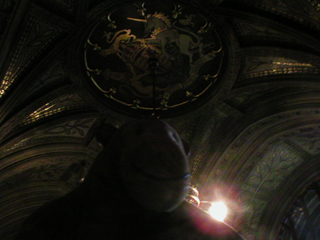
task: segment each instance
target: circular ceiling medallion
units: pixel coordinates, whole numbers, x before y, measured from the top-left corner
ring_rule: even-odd
[[[114,109],[131,114],[150,114],[155,110],[161,115],[171,116],[177,114],[181,110],[185,112],[192,109],[206,101],[218,92],[226,67],[227,61],[225,46],[211,18],[191,7],[170,3],[153,2],[127,4],[110,10],[105,10],[96,22],[90,28],[87,35],[84,50],[84,64],[87,75],[86,81],[90,82],[91,86],[95,88],[98,96],[108,106]]]

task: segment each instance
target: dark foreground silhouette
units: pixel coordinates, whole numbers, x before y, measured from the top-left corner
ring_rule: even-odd
[[[62,197],[45,205],[33,213],[24,223],[16,239],[21,240],[76,240],[93,239],[97,240],[110,239],[120,240],[124,239],[187,240],[199,239],[232,240],[242,239],[234,230],[223,223],[215,220],[208,214],[192,204],[184,201],[190,182],[189,169],[185,147],[177,133],[167,124],[161,121],[152,119],[128,123],[117,130],[113,128],[104,126],[96,137],[105,147],[93,164],[85,180],[77,189]]]

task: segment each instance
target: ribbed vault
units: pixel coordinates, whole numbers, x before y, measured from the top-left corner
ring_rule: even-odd
[[[25,1],[10,0],[0,2],[0,105],[0,238],[9,240],[13,238],[22,221],[42,204],[63,195],[76,188],[102,147],[95,137],[103,122],[118,127],[133,119],[148,117],[152,114],[150,80],[145,63],[148,58],[146,49],[143,18],[161,11],[173,26],[178,26],[181,39],[196,39],[204,45],[201,53],[196,46],[191,52],[172,44],[162,48],[154,43],[149,43],[159,60],[159,85],[157,91],[156,108],[160,118],[172,125],[189,145],[192,183],[200,192],[200,199],[204,201],[222,198],[229,204],[231,212],[226,221],[249,239],[275,239],[293,204],[308,186],[319,178],[320,128],[320,38],[320,2],[316,0],[262,0],[258,1],[238,0],[201,0],[172,2],[166,1],[53,0],[47,1],[29,0]],[[115,43],[108,36],[122,36],[124,41]]]

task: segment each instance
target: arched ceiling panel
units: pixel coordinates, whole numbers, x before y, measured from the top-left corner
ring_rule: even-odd
[[[280,225],[273,225],[269,209],[274,214],[280,208],[274,204],[278,196],[284,207],[274,224],[278,224],[297,194],[293,188],[282,190],[287,182],[299,182],[299,192],[307,182],[302,178],[308,176],[299,172],[299,164],[313,166],[312,158],[319,154],[320,125],[319,118],[320,110],[319,91],[320,49],[319,32],[320,2],[316,0],[265,0],[259,1],[237,0],[216,0],[178,1],[148,1],[71,0],[25,1],[9,0],[0,2],[0,76],[2,81],[0,85],[0,210],[5,214],[0,217],[1,239],[12,239],[20,222],[41,204],[62,195],[75,188],[78,183],[80,170],[86,170],[103,147],[93,138],[102,122],[118,127],[134,118],[149,117],[152,112],[151,81],[150,74],[147,70],[149,58],[142,54],[151,49],[160,57],[158,74],[170,73],[156,92],[160,94],[157,100],[158,108],[164,108],[178,103],[186,103],[184,108],[172,108],[168,114],[158,115],[176,129],[183,139],[189,143],[192,184],[199,188],[201,200],[212,200],[215,191],[226,198],[232,206],[231,215],[225,220],[251,239],[267,239],[263,227],[267,225],[273,237]],[[168,28],[177,31],[184,47],[187,39],[204,44],[203,53],[197,48],[187,50],[174,43],[162,49],[160,42],[152,43],[149,38],[160,39],[159,32],[144,32],[148,15],[155,16],[157,11],[172,24]],[[188,81],[177,82],[177,78],[172,76],[172,71],[188,80],[199,81],[204,88],[188,86]],[[306,167],[310,176],[309,183],[319,170]],[[144,96],[133,100],[132,93],[137,90]],[[170,96],[166,100],[160,89],[167,89]],[[209,90],[213,91],[201,99],[198,95]],[[119,42],[111,42],[111,36],[120,36]],[[143,113],[146,106],[150,109]]]

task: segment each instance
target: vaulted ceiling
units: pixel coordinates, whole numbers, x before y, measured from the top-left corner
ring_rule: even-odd
[[[174,127],[189,144],[192,184],[200,191],[200,200],[207,201],[223,198],[231,210],[226,221],[249,239],[275,239],[292,204],[308,186],[319,178],[320,168],[320,0],[215,0],[171,1],[50,0],[0,1],[0,124],[0,239],[12,239],[21,222],[32,212],[44,203],[65,194],[78,186],[80,179],[102,148],[94,137],[103,122],[118,127],[132,119],[150,116],[154,113]],[[147,32],[147,20],[160,13],[167,26],[154,33],[156,26]],[[156,70],[152,73],[148,67],[153,57],[158,61]],[[161,31],[169,29],[179,40],[172,35],[163,36]],[[154,79],[157,85],[152,91]],[[163,42],[171,37],[172,42]]]

